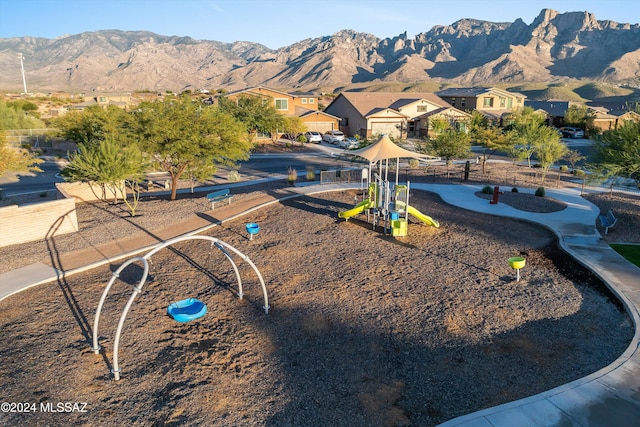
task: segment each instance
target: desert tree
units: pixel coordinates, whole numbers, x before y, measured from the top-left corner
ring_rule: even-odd
[[[134,113],[135,133],[139,147],[152,159],[154,167],[170,174],[171,180],[171,200],[176,200],[178,181],[185,172],[192,177],[204,178],[213,175],[219,165],[236,166],[238,161],[247,159],[252,145],[247,137],[245,126],[231,115],[216,106],[207,106],[183,97],[162,102],[144,103],[140,104]]]
[[[0,176],[1,176],[9,172],[40,172],[41,170],[37,165],[43,162],[27,150],[22,148],[15,148],[10,146],[7,141],[5,133],[0,126]]]
[[[468,158],[470,154],[470,136],[465,132],[452,129],[446,129],[439,133],[436,137],[428,139],[417,146],[417,151],[421,152],[425,154],[438,156],[442,158],[446,161],[447,169],[455,158]]]
[[[142,152],[134,146],[124,146],[109,136],[105,140],[90,141],[79,143],[77,151],[69,154],[69,164],[60,172],[65,180],[73,182],[87,182],[98,185],[103,193],[99,196],[103,200],[107,198],[107,194],[113,195],[113,204],[117,203],[119,195],[127,206],[131,215],[135,217],[140,195],[138,183],[143,177],[146,167],[146,163]],[[127,188],[132,192],[131,201],[127,195]]]
[[[249,136],[249,142],[252,142],[258,133],[271,134],[284,127],[284,116],[278,113],[274,106],[269,103],[271,99],[260,96],[252,95],[243,95],[234,100],[227,97],[221,97],[218,103],[221,111],[230,115],[243,124],[245,130]]]
[[[120,141],[124,141],[130,135],[131,121],[131,115],[124,110],[114,106],[101,107],[103,106],[91,106],[81,111],[71,111],[64,115],[52,121],[52,126],[58,129],[60,136],[66,139],[77,143],[88,142],[96,143],[109,138],[114,138]]]
[[[548,126],[540,126],[536,131],[535,141],[533,144],[533,150],[541,170],[541,180],[543,183],[550,168],[559,160],[566,156],[569,150],[565,144],[561,142],[560,138],[555,130]]]
[[[593,112],[589,111],[588,107],[584,105],[570,105],[565,113],[563,121],[568,126],[579,127],[583,129],[586,129],[592,125],[594,117],[595,117]]]
[[[587,159],[579,151],[575,150],[569,150],[565,155],[563,158],[565,160],[569,163],[572,169],[573,170],[574,170],[576,165],[579,161]]]
[[[486,164],[489,158],[498,151],[503,152],[510,152],[514,145],[513,141],[507,138],[505,134],[501,128],[490,125],[486,116],[477,110],[474,110],[469,121],[469,134],[472,140],[483,147],[483,154],[481,159],[482,167],[482,174],[486,173]]]
[[[595,151],[593,163],[591,168],[609,177],[614,176],[622,177],[634,180],[637,186],[640,186],[640,122],[627,121],[617,129],[604,132],[600,140],[595,141]]]
[[[44,123],[38,118],[30,114],[30,110],[26,110],[22,108],[23,104],[8,103],[0,98],[0,129],[41,129],[46,127]]]
[[[298,140],[300,135],[307,131],[307,127],[305,123],[298,117],[283,117],[282,124],[282,129],[281,129],[283,133],[295,136],[294,140]],[[278,134],[275,131],[274,134]]]

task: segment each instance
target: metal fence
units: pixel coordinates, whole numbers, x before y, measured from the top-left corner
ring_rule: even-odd
[[[320,176],[320,180],[321,184],[342,183],[358,183],[362,182],[363,178],[363,169],[345,169],[343,170],[321,171]]]

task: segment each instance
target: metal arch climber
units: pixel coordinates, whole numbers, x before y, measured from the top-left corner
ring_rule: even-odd
[[[207,236],[192,235],[177,237],[166,241],[152,249],[148,253],[143,256],[136,256],[123,263],[113,274],[101,296],[96,312],[94,320],[93,335],[93,345],[91,349],[95,354],[99,354],[101,348],[98,342],[98,332],[100,315],[105,301],[110,290],[115,281],[123,270],[130,265],[134,263],[139,262],[143,264],[143,274],[137,285],[133,287],[133,292],[125,306],[119,320],[114,340],[113,353],[113,365],[112,372],[116,381],[120,379],[120,370],[118,362],[118,358],[119,342],[126,317],[136,297],[142,290],[142,288],[147,279],[149,272],[149,260],[152,255],[165,248],[179,242],[189,240],[207,240],[221,251],[230,262],[234,270],[238,283],[238,296],[241,300],[243,297],[242,283],[239,271],[236,264],[230,255],[229,250],[239,256],[251,266],[255,272],[261,284],[263,293],[265,314],[268,314],[269,306],[266,286],[262,276],[253,262],[245,255],[237,249],[230,245],[216,238]]]

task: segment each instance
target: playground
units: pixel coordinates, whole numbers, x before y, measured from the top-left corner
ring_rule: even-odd
[[[115,418],[133,426],[157,424],[238,426],[335,425],[366,426],[434,425],[463,414],[540,392],[584,376],[612,362],[625,350],[633,331],[629,319],[596,277],[559,250],[553,233],[525,222],[464,211],[445,204],[437,195],[412,189],[407,205],[438,223],[436,228],[409,214],[407,235],[399,237],[374,230],[364,211],[347,219],[337,216],[364,201],[362,189],[297,197],[256,211],[210,230],[206,234],[242,251],[256,265],[266,282],[271,309],[265,315],[262,285],[250,265],[239,261],[237,267],[243,278],[243,298],[239,300],[236,274],[223,253],[208,240],[182,241],[153,255],[148,271],[150,277],[129,312],[120,340],[120,380],[115,382],[110,371],[115,332],[120,314],[143,272],[140,266],[122,271],[102,309],[99,355],[91,350],[92,323],[99,299],[117,267],[103,267],[54,283],[38,286],[0,302],[3,396],[7,402],[87,402],[86,413],[60,413],[2,414],[3,424],[111,425]],[[194,297],[207,304],[206,314],[188,323],[177,322],[166,314],[170,303]],[[513,256],[527,259],[517,278],[507,260]],[[251,237],[246,230],[248,222],[258,224],[261,230]]]

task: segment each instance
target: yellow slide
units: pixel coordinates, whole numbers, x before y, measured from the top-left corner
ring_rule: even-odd
[[[434,227],[439,228],[439,222],[428,216],[422,213],[416,209],[411,206],[407,206],[407,213],[415,217],[419,220],[430,226]]]
[[[371,207],[373,207],[370,199],[365,199],[365,200],[356,205],[354,208],[338,213],[338,216],[347,220],[352,217],[358,214]]]

